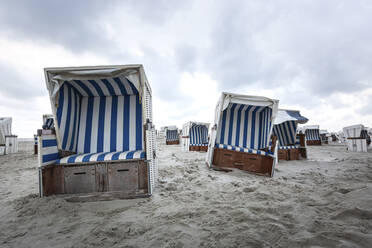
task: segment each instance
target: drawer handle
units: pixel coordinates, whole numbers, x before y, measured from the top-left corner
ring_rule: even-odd
[[[257,158],[249,158],[249,160],[257,160]]]
[[[74,173],[74,175],[83,175],[87,173],[85,172],[78,172]]]
[[[118,169],[117,172],[120,172],[129,171],[129,169]]]
[[[232,154],[224,154],[224,156],[230,156],[231,158]]]

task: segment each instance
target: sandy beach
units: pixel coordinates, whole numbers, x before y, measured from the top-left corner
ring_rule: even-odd
[[[348,153],[345,146],[337,145],[328,145],[308,147],[309,160],[279,162],[273,178],[263,177],[240,171],[234,171],[229,173],[210,170],[204,165],[205,153],[197,152],[182,152],[179,145],[166,146],[158,140],[159,172],[158,186],[154,195],[150,198],[143,199],[88,202],[68,202],[62,197],[38,198],[38,189],[37,156],[32,154],[33,142],[22,142],[19,153],[0,157],[0,247],[7,247],[216,247],[372,247],[372,151],[365,153]]]

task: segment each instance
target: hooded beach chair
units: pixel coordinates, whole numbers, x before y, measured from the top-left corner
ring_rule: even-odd
[[[155,129],[152,123],[152,97],[150,88],[142,65],[122,65],[118,66],[97,66],[85,67],[45,68],[45,76],[53,113],[55,134],[41,134],[39,137],[40,195],[111,192],[109,194],[122,198],[127,198],[151,195],[154,190],[157,172],[155,140]]]
[[[236,168],[264,175],[273,176],[277,153],[277,142],[274,135],[273,138],[271,148],[270,143],[273,125],[278,109],[278,100],[257,96],[251,96],[228,93],[223,93],[216,106],[215,119],[211,132],[207,155],[206,162],[209,167],[227,167]]]
[[[206,152],[208,148],[208,137],[209,123],[197,122],[188,122],[183,125],[182,132],[182,147],[183,151],[201,151]]]
[[[278,149],[278,160],[298,160],[300,154],[306,158],[306,150],[305,135],[297,134],[298,128],[298,124],[304,124],[309,120],[302,116],[298,110],[293,110],[279,109],[277,114],[273,128],[273,133],[277,138],[279,144]]]
[[[8,154],[17,153],[18,151],[18,140],[16,135],[12,135],[12,130],[11,132],[12,126],[12,118],[10,117],[0,117],[0,155],[4,155]]]
[[[166,130],[166,145],[170,145],[179,144],[179,132],[177,127],[175,126],[169,126]]]
[[[368,138],[370,143],[370,138],[368,134],[368,132],[362,124],[357,124],[359,125],[354,125],[345,127],[343,128],[343,132],[346,138],[346,140],[347,146],[349,151],[358,152],[367,152],[367,146],[368,146],[367,142]]]
[[[319,128],[319,125],[308,125],[310,126],[305,126],[303,127],[305,131],[306,140],[306,144],[309,145],[321,145],[321,140]]]

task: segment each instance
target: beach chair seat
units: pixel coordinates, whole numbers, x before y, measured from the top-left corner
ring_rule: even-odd
[[[72,155],[59,159],[54,163],[57,164],[72,164],[89,163],[94,162],[92,163],[101,162],[105,162],[120,161],[124,160],[141,159],[145,159],[146,155],[145,151],[140,150],[136,150],[138,151],[124,151],[106,152],[94,153],[80,154],[76,154]]]
[[[248,153],[255,154],[259,155],[268,156],[274,157],[274,153],[270,151],[266,152],[266,151],[259,150],[248,148],[247,148],[236,146],[222,144],[218,144],[216,143],[215,147],[217,148],[230,150],[235,151],[243,152]]]

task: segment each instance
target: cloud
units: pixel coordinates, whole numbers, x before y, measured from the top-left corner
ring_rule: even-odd
[[[295,2],[287,0],[271,1],[147,1],[58,1],[3,1],[0,10],[0,79],[1,95],[10,99],[22,96],[38,98],[47,96],[42,68],[53,66],[66,66],[143,63],[153,91],[155,120],[161,125],[178,124],[191,119],[213,122],[214,108],[220,91],[225,91],[266,96],[279,99],[281,107],[300,109],[312,122],[323,125],[329,129],[338,129],[349,121],[344,113],[361,122],[372,122],[372,117],[369,113],[370,100],[367,96],[372,88],[372,50],[370,45],[372,41],[372,2],[365,0],[351,1],[305,1]],[[2,112],[11,113],[18,105],[26,104],[27,100],[1,101]],[[36,109],[32,112],[36,117],[49,110]],[[17,110],[14,115],[20,115]]]

